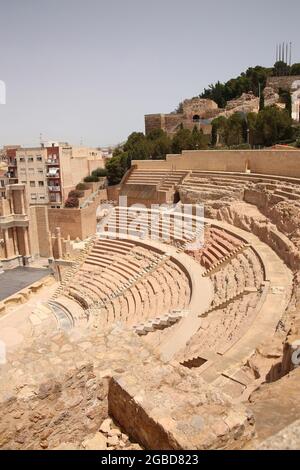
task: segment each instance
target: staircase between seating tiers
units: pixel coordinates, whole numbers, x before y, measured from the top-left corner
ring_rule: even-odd
[[[63,278],[59,286],[49,301],[54,301],[60,295],[61,295],[64,289],[69,282],[73,276],[78,270],[85,260],[89,255],[92,248],[96,239],[97,239],[97,235],[92,236],[85,244],[84,248],[80,252],[74,260],[71,267],[64,273]]]
[[[153,319],[151,319],[146,322],[138,324],[133,326],[133,330],[140,336],[148,335],[147,334],[156,330],[162,330],[167,328],[179,322],[182,318],[187,316],[189,312],[185,310],[174,310],[162,316],[157,317]]]

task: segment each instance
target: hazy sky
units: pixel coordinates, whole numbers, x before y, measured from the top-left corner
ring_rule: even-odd
[[[213,0],[28,0],[0,0],[0,80],[5,81],[7,89],[7,105],[0,105],[0,145],[15,143],[26,145],[38,144],[40,132],[45,140],[58,140],[87,145],[104,145],[117,143],[125,139],[133,130],[144,130],[144,114],[172,111],[182,99],[198,95],[208,84],[219,80],[224,81],[238,74],[249,66],[261,65],[272,66],[275,60],[275,44],[280,41],[294,41],[293,62],[300,62],[300,0]]]

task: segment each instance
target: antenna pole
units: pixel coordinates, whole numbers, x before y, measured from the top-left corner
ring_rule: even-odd
[[[279,44],[279,61],[281,61],[281,44]]]

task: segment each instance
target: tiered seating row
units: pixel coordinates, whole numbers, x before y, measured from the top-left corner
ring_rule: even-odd
[[[135,236],[156,239],[167,242],[170,242],[175,240],[183,242],[189,242],[193,240],[201,234],[203,224],[194,217],[183,216],[180,212],[176,212],[158,211],[145,209],[138,212],[124,207],[117,207],[112,213],[105,228],[106,232],[114,233],[127,234],[131,236]]]
[[[157,186],[161,185],[160,190],[167,191],[175,186],[181,182],[183,178],[187,175],[187,171],[180,171],[158,170],[147,170],[134,169],[127,181],[125,185],[153,185]]]
[[[208,270],[207,273],[219,265],[233,256],[238,254],[245,245],[242,241],[236,238],[227,232],[216,227],[211,226],[206,228],[204,235],[204,247],[197,251],[193,251],[190,255],[194,257],[200,264]]]
[[[261,298],[264,275],[261,264],[255,253],[251,248],[248,248],[227,264],[222,269],[211,276],[214,288],[214,298],[210,308],[206,317],[202,318],[201,322],[201,326],[196,335],[192,338],[185,351],[185,359],[195,359],[208,351],[211,351],[218,354],[224,354],[237,341],[242,337],[250,326],[254,319],[257,311],[257,307]]]
[[[219,199],[227,196],[231,197],[240,195],[242,197],[244,190],[250,188],[268,191],[277,196],[278,202],[287,200],[300,202],[300,180],[293,178],[286,178],[273,176],[248,174],[219,172],[207,172],[193,171],[184,181],[180,187],[182,189],[197,192],[207,199]]]
[[[81,269],[74,277],[71,284],[65,289],[65,295],[58,300],[63,304],[68,298],[79,304],[81,308],[89,314],[95,310],[97,317],[97,322],[102,325],[112,322],[121,321],[129,325],[165,314],[175,309],[183,309],[189,304],[191,292],[188,278],[178,266],[165,255],[137,245],[132,242],[123,240],[100,240],[96,243]]]

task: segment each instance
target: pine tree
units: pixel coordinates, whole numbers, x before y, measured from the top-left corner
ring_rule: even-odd
[[[265,109],[265,105],[264,92],[265,91],[261,90],[260,93],[259,107],[259,111],[261,111]]]

